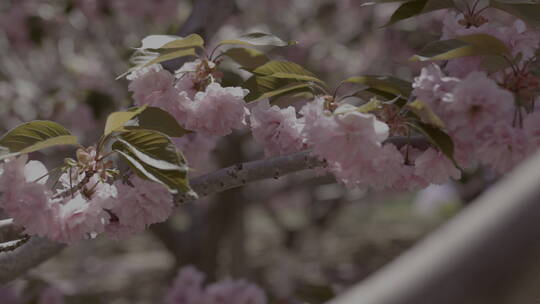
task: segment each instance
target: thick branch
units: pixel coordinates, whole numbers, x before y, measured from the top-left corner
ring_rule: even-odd
[[[12,219],[3,219],[5,220],[0,220],[0,243],[3,242],[15,240],[15,239],[20,238],[23,229],[14,225]]]
[[[537,260],[540,249],[540,230],[537,225],[540,221],[540,152],[525,162],[500,182],[488,190],[472,204],[443,227],[383,269],[341,296],[332,301],[333,304],[414,304],[487,303],[479,298],[487,294],[493,294],[508,287],[509,281],[513,281],[516,270],[529,267],[531,261]]]
[[[193,179],[190,182],[192,188],[200,197],[242,186],[249,182],[253,182],[265,179],[272,178],[276,179],[282,176],[307,169],[324,167],[326,162],[311,154],[309,150],[304,151],[282,156],[237,164]],[[394,137],[389,139],[385,142],[395,144],[398,148],[406,144],[410,144],[420,149],[426,149],[430,144],[422,137]],[[182,203],[190,200],[190,198],[180,195],[174,200],[178,203]]]
[[[190,183],[192,188],[200,197],[219,192],[229,189],[239,187],[247,183],[270,178],[278,178],[285,175],[310,168],[321,167],[324,165],[324,161],[319,160],[317,157],[310,155],[310,151],[303,151],[293,154],[266,159],[249,162],[241,163],[192,179]],[[176,199],[176,202],[181,203],[190,199],[180,194]]]
[[[38,237],[32,237],[27,243],[13,251],[7,252],[0,254],[0,284],[6,283],[14,279],[28,270],[36,266],[50,258],[59,252],[65,247],[65,245],[57,243]]]

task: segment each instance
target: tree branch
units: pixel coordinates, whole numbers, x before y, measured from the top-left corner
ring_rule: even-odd
[[[247,183],[270,178],[278,178],[284,175],[310,168],[323,167],[325,162],[318,159],[317,157],[310,155],[310,151],[306,150],[288,155],[249,162],[241,163],[192,179],[190,182],[192,189],[200,196],[205,196],[241,186]],[[177,195],[174,202],[181,203],[191,200],[188,196]]]
[[[19,227],[14,225],[12,219],[3,219],[5,220],[0,220],[0,243],[14,240],[20,237],[23,229]]]
[[[514,280],[516,272],[530,267],[531,262],[537,260],[540,254],[540,230],[537,225],[540,221],[540,151],[488,190],[462,212],[419,244],[378,272],[329,303],[334,304],[413,304],[488,303],[494,301],[486,301],[485,296],[501,295],[508,287],[509,282]]]
[[[282,176],[307,169],[324,167],[326,162],[310,154],[310,150],[306,150],[292,154],[237,164],[190,180],[191,188],[201,197],[242,186],[248,183],[270,178],[278,178]],[[29,242],[14,251],[6,253],[0,253],[0,284],[6,283],[21,274],[51,257],[62,249],[65,245],[38,238],[32,238]],[[390,138],[388,142],[394,143],[398,146],[408,143],[420,147],[426,144],[425,140],[418,138],[411,138],[405,141],[401,138]],[[190,197],[178,194],[175,198],[176,204],[192,201]]]
[[[283,175],[288,174],[310,168],[319,167],[325,163],[317,159],[316,157],[309,155],[309,151],[303,151],[294,154],[238,164],[227,168],[221,169],[209,174],[192,179],[191,184],[192,188],[201,197],[233,188],[241,186],[247,183],[273,177],[277,178]],[[0,253],[0,284],[11,281],[24,272],[38,265],[60,251],[65,245],[56,243],[45,239],[32,237],[29,242],[11,252],[4,253]],[[188,201],[188,198],[182,195],[178,195],[174,198],[176,203]]]
[[[53,256],[59,252],[65,247],[65,245],[53,242],[49,240],[37,237],[32,237],[27,243],[13,251],[1,253],[0,256],[0,284],[4,284],[16,278],[30,269],[40,264]]]

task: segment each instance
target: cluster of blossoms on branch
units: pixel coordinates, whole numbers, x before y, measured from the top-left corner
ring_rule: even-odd
[[[497,38],[505,44],[509,51],[505,59],[509,62],[507,67],[494,70],[490,68],[489,63],[484,56],[473,56],[449,60],[447,64],[442,66],[433,64],[423,68],[420,75],[415,78],[413,93],[420,99],[428,104],[444,123],[446,129],[454,142],[456,160],[464,169],[480,163],[491,168],[500,174],[504,174],[525,158],[539,148],[540,118],[537,103],[539,99],[540,79],[534,70],[540,45],[540,31],[527,27],[523,21],[517,19],[512,25],[504,26],[471,11],[469,14],[450,14],[445,18],[442,39],[451,39],[462,35],[487,34]],[[469,24],[466,20],[475,21]]]
[[[326,163],[326,170],[347,186],[380,190],[414,190],[460,178],[461,170],[482,164],[502,175],[538,148],[540,141],[540,119],[536,104],[540,86],[536,69],[540,34],[517,18],[511,25],[501,26],[482,15],[485,10],[475,5],[458,14],[450,13],[444,22],[442,39],[413,58],[423,61],[445,60],[441,65],[429,64],[412,83],[394,77],[369,75],[350,77],[332,90],[312,73],[295,63],[283,60],[271,60],[254,46],[287,46],[291,44],[269,34],[253,33],[234,39],[221,41],[208,55],[202,38],[195,34],[183,37],[157,35],[144,38],[134,57],[135,67],[126,73],[136,107],[111,114],[107,120],[104,134],[94,148],[78,149],[77,160],[70,160],[55,180],[40,162],[28,161],[26,156],[11,157],[3,164],[0,178],[1,206],[27,234],[43,236],[62,242],[72,242],[102,233],[118,237],[144,230],[148,225],[165,220],[173,210],[172,193],[191,193],[187,177],[188,168],[204,164],[206,155],[214,148],[217,138],[238,130],[251,129],[255,141],[263,147],[266,156],[284,155],[306,149]],[[0,140],[8,155],[23,154],[58,144],[77,144],[63,127],[46,122],[23,125],[12,130]],[[239,65],[250,77],[237,82],[227,79],[221,65],[227,58]],[[115,164],[104,160],[114,153],[130,166],[134,176],[126,180]],[[162,63],[172,59],[186,61],[179,69],[166,69]],[[343,85],[363,87],[341,95]],[[105,153],[103,147],[110,147],[112,151]],[[187,165],[181,152],[186,153]]]
[[[185,64],[173,75],[159,65],[153,65],[135,72],[127,77],[132,80],[128,89],[133,92],[133,97],[136,104],[159,107],[169,112],[188,129],[206,135],[224,136],[229,134],[235,129],[240,129],[246,126],[246,116],[250,113],[245,105],[244,98],[248,91],[240,87],[222,87],[219,82],[210,80],[215,80],[219,76],[214,70],[216,66],[213,62],[197,60]]]
[[[13,219],[14,224],[24,227],[24,234],[46,237],[57,242],[72,243],[104,233],[114,238],[118,238],[142,231],[150,224],[164,221],[170,215],[173,206],[172,196],[167,189],[158,183],[144,180],[136,176],[126,181],[120,180],[112,182],[112,173],[109,169],[111,162],[101,162],[94,149],[90,148],[85,150],[80,149],[77,154],[79,158],[78,166],[61,174],[56,181],[52,181],[46,168],[40,161],[27,161],[26,155],[10,159],[1,166],[0,187],[1,195],[0,206]]]

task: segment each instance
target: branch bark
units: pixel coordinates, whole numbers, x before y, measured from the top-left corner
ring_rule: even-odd
[[[0,220],[0,243],[14,240],[18,238],[20,238],[23,229],[14,225],[12,219],[3,219],[5,220]]]
[[[241,163],[192,179],[190,182],[192,189],[200,196],[205,196],[241,186],[249,182],[253,182],[270,178],[278,178],[285,175],[306,169],[324,166],[325,162],[310,154],[310,151],[306,150],[288,155],[249,162]],[[175,203],[183,203],[192,200],[191,198],[183,195],[178,195],[175,199]]]
[[[13,251],[0,254],[0,284],[4,284],[14,279],[28,270],[38,265],[55,255],[63,249],[66,245],[57,243],[38,237],[32,237],[27,243]]]
[[[451,220],[444,226],[390,264],[341,296],[330,302],[332,304],[403,304],[490,303],[484,297],[488,294],[498,294],[508,286],[509,281],[513,281],[514,274],[532,261],[537,260],[540,252],[540,230],[538,226],[540,219],[540,151],[497,184],[488,190],[462,212]]]

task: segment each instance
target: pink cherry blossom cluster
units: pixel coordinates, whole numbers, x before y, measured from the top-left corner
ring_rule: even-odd
[[[103,233],[116,238],[144,230],[148,225],[166,220],[172,211],[172,196],[166,188],[159,184],[133,177],[125,185],[121,180],[110,183],[97,163],[90,160],[91,170],[81,172],[69,170],[60,176],[56,186],[52,190],[46,185],[52,182],[44,165],[38,161],[27,161],[27,156],[23,155],[9,160],[1,165],[0,186],[0,207],[13,219],[15,224],[24,227],[25,234],[45,237],[58,242],[71,243]],[[88,160],[95,159],[95,150],[89,149]]]
[[[329,164],[328,169],[344,184],[351,187],[369,187],[381,190],[385,189],[410,190],[422,188],[432,183],[443,183],[450,178],[460,178],[460,173],[451,161],[439,151],[433,148],[421,151],[409,146],[399,148],[392,144],[383,142],[390,136],[390,127],[373,114],[357,112],[353,106],[344,104],[329,112],[325,105],[325,97],[319,96],[307,104],[299,111],[301,117],[297,116],[295,108],[289,107],[282,109],[276,106],[270,106],[268,100],[260,100],[249,113],[243,100],[246,90],[239,88],[223,88],[216,82],[209,81],[210,75],[214,75],[215,63],[198,60],[184,64],[175,74],[177,79],[169,72],[156,65],[132,73],[129,77],[132,81],[129,86],[137,105],[146,104],[159,107],[169,112],[188,129],[196,131],[198,135],[190,134],[175,141],[186,154],[202,155],[199,148],[187,146],[200,136],[222,136],[245,125],[245,117],[249,115],[251,128],[255,141],[262,145],[267,156],[281,155],[299,151],[306,148],[312,149],[314,154],[326,160]],[[202,149],[207,152],[211,149]]]
[[[454,153],[456,162],[464,169],[478,163],[489,167],[502,175],[539,147],[540,117],[535,105],[539,98],[540,80],[528,69],[540,45],[540,32],[527,28],[522,20],[517,20],[510,26],[500,26],[489,23],[486,18],[476,18],[477,26],[465,23],[462,16],[451,14],[445,19],[442,40],[460,35],[484,33],[492,35],[505,43],[514,57],[520,54],[517,66],[491,75],[482,70],[482,58],[478,56],[450,60],[444,69],[452,76],[446,76],[437,65],[427,66],[415,80],[413,94],[419,99],[427,103],[442,120],[455,145]],[[251,125],[255,140],[264,146],[267,155],[288,153],[306,146],[312,149],[314,153],[327,161],[331,172],[345,185],[378,189],[412,190],[426,187],[429,183],[442,184],[450,178],[459,178],[461,174],[452,161],[440,151],[434,148],[421,151],[409,145],[398,148],[394,144],[386,142],[390,135],[398,135],[403,124],[388,117],[399,117],[382,113],[359,113],[356,108],[342,103],[334,109],[325,106],[325,98],[317,97],[301,109],[302,118],[297,118],[292,108],[280,109],[263,102],[252,110]]]
[[[244,280],[239,280],[225,279],[208,285],[203,288],[204,275],[192,266],[185,266],[179,270],[178,274],[174,282],[165,299],[165,304],[265,304],[267,301],[264,293],[259,287]]]
[[[527,156],[538,149],[539,145],[538,137],[540,128],[540,118],[536,103],[539,99],[540,79],[531,72],[530,67],[537,58],[533,55],[540,49],[540,31],[527,28],[524,22],[517,20],[510,26],[499,26],[487,19],[477,16],[475,20],[480,20],[479,24],[468,24],[464,21],[467,17],[460,14],[450,14],[444,19],[443,39],[453,38],[457,35],[476,34],[489,34],[504,42],[518,62],[503,70],[494,72],[486,70],[482,64],[484,57],[477,56],[454,59],[450,60],[443,69],[437,65],[430,65],[422,69],[421,74],[415,78],[413,94],[419,99],[427,103],[442,120],[455,145],[456,159],[460,165],[465,168],[478,164],[486,165],[500,174],[504,174]]]
[[[325,99],[317,98],[301,110],[305,120],[305,126],[303,131],[308,147],[312,148],[314,153],[327,161],[331,172],[342,182],[349,187],[371,188],[379,190],[385,189],[406,190],[413,190],[425,187],[431,183],[444,183],[450,178],[460,178],[460,172],[446,156],[436,149],[431,148],[421,151],[410,145],[406,145],[399,148],[392,143],[386,141],[392,132],[390,126],[373,114],[359,112],[355,107],[348,104],[340,105],[332,112],[325,108]]]
[[[249,91],[240,87],[222,87],[219,82],[215,81],[218,76],[214,71],[215,64],[206,60],[197,60],[193,62],[185,63],[174,75],[161,67],[161,65],[153,65],[134,72],[127,77],[131,80],[129,88],[137,105],[142,105],[146,104],[164,109],[174,116],[186,129],[207,135],[225,136],[229,134],[235,129],[243,129],[246,125],[246,118],[249,112],[245,104],[244,98]]]
[[[535,102],[539,99],[540,80],[530,69],[540,45],[540,32],[529,28],[520,20],[515,20],[507,25],[496,24],[478,13],[456,14],[452,12],[444,18],[442,39],[450,39],[460,35],[475,34],[488,34],[502,41],[508,48],[513,66],[496,72],[484,70],[484,56],[474,56],[449,60],[443,70],[437,65],[428,65],[413,82],[413,96],[428,105],[441,123],[438,127],[451,136],[454,146],[452,158],[435,146],[419,148],[410,143],[398,146],[392,143],[391,136],[409,136],[413,130],[406,115],[397,105],[386,103],[376,109],[365,111],[324,94],[318,95],[297,111],[294,107],[280,108],[263,99],[248,110],[244,101],[247,90],[237,87],[222,87],[219,82],[221,76],[216,67],[217,63],[204,59],[187,62],[173,74],[156,65],[136,70],[127,77],[131,80],[130,87],[137,105],[146,104],[163,108],[174,116],[185,128],[207,136],[223,136],[246,126],[247,117],[255,141],[264,148],[266,156],[282,155],[306,149],[327,162],[327,168],[341,182],[350,187],[403,190],[417,190],[433,183],[442,184],[452,178],[457,179],[462,175],[458,167],[467,168],[478,163],[489,167],[502,175],[539,146],[540,126]],[[186,145],[194,140],[186,138],[177,141],[188,154]]]
[[[270,106],[268,100],[262,100],[251,110],[250,123],[254,140],[264,147],[266,156],[275,156],[299,151],[305,146],[302,131],[305,124],[303,119],[298,119],[296,115],[296,110],[291,106],[281,110],[278,106]]]
[[[312,149],[312,153],[327,161],[329,171],[333,173],[339,181],[350,187],[372,188],[379,190],[385,189],[410,190],[426,187],[430,183],[444,183],[450,178],[460,178],[460,172],[448,158],[439,151],[433,148],[421,151],[409,145],[399,148],[393,144],[385,142],[391,133],[390,126],[373,114],[360,112],[352,105],[342,104],[332,111],[325,106],[326,102],[325,97],[319,96],[305,105],[300,111],[302,117],[297,118],[293,108],[280,109],[276,106],[270,107],[267,101],[262,101],[252,109],[251,126],[255,140],[264,146],[267,155],[278,155],[298,151],[306,147]]]
[[[538,49],[538,45],[540,41],[540,32],[530,28],[521,20],[517,19],[510,25],[501,25],[477,14],[474,21],[469,22],[465,22],[466,19],[471,19],[471,16],[465,16],[460,13],[449,12],[443,20],[442,40],[451,39],[457,36],[476,34],[488,34],[500,40],[506,44],[514,57],[521,53],[522,58],[522,62],[532,59]],[[450,60],[446,67],[446,72],[451,76],[460,77],[464,77],[470,72],[482,70],[483,56],[472,56]]]

